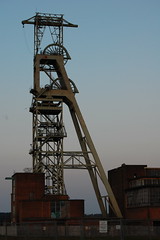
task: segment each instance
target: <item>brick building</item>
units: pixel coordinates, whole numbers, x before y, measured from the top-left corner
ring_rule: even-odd
[[[84,200],[70,200],[68,195],[55,195],[45,194],[45,182],[43,173],[15,173],[12,177],[12,193],[11,202],[12,222],[19,223],[23,222],[38,221],[50,221],[54,219],[61,219],[82,218],[84,215]]]
[[[148,168],[147,165],[130,165],[122,164],[122,166],[108,171],[108,179],[116,198],[122,213],[123,217],[126,219],[149,220],[154,222],[160,221],[160,168]],[[110,209],[110,216],[114,216],[113,215]]]

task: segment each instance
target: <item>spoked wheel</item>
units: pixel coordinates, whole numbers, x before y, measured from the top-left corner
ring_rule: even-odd
[[[64,59],[64,63],[65,65],[70,58],[71,60],[71,58],[68,52],[65,47],[62,46],[58,44],[51,44],[49,45],[43,50],[43,54],[46,55],[62,55]]]

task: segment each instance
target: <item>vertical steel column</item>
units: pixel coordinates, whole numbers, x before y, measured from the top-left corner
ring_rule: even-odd
[[[68,77],[64,66],[66,62],[70,57],[63,45],[63,27],[77,27],[77,25],[72,24],[65,20],[61,14],[43,14],[37,13],[36,16],[22,22],[24,24],[34,24],[34,49],[35,53],[34,60],[34,88],[30,91],[33,95],[33,102],[30,110],[33,115],[33,147],[31,153],[33,157],[33,171],[38,172],[44,172],[46,176],[46,189],[48,193],[61,195],[66,193],[64,181],[64,169],[87,169],[96,195],[99,206],[103,216],[106,217],[107,212],[105,203],[99,186],[99,182],[102,183],[109,198],[109,203],[114,211],[116,216],[121,218],[122,216],[116,200],[109,183],[102,165],[86,125],[76,100],[75,95],[77,91],[75,84]],[[63,148],[63,139],[67,136],[66,133],[63,122],[63,104],[67,105],[69,109],[77,135],[81,149],[81,152],[76,152],[74,151],[66,153]],[[52,39],[52,44],[46,45],[42,52],[40,47],[44,32],[46,27],[49,27],[50,32]],[[83,161],[77,160],[76,156],[83,157]],[[47,77],[47,84],[43,81]],[[70,159],[72,159],[72,163],[70,163]]]

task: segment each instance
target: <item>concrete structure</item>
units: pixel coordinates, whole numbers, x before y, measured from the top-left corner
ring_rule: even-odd
[[[122,164],[122,166],[108,171],[108,176],[109,182],[112,188],[124,218],[128,219],[150,220],[157,223],[158,220],[160,223],[160,168],[148,168],[147,165],[128,165]],[[110,216],[112,216],[112,212],[110,209]]]

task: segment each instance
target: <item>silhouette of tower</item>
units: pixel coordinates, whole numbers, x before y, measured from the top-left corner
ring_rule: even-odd
[[[108,200],[117,217],[121,217],[121,213],[116,201],[97,153],[76,100],[75,95],[78,91],[73,81],[68,76],[65,67],[65,65],[70,58],[70,56],[63,44],[63,31],[64,27],[79,27],[65,20],[62,14],[54,14],[36,13],[36,15],[22,22],[22,24],[34,24],[34,67],[34,86],[31,90],[33,97],[32,104],[30,110],[33,116],[33,125],[32,129],[33,137],[32,148],[30,152],[33,158],[33,172],[41,172],[45,173],[46,183],[46,194],[64,195],[66,192],[64,178],[64,169],[87,169],[96,195],[99,206],[103,216],[106,217],[106,205],[99,187],[99,182],[102,182],[106,191],[106,197],[108,194]],[[79,142],[82,151],[64,151],[63,141],[67,134],[64,126],[63,117],[63,106],[65,103],[68,107]],[[47,34],[47,29],[51,40],[50,45],[44,45],[50,40],[43,37]]]

